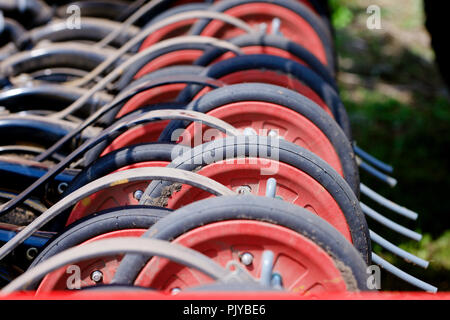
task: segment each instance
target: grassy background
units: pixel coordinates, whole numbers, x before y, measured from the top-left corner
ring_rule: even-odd
[[[427,271],[409,264],[377,246],[374,251],[395,265],[436,286],[442,291],[450,291],[450,180],[449,176],[450,166],[450,105],[448,93],[434,64],[434,55],[430,45],[430,38],[424,26],[424,16],[422,0],[331,0],[333,25],[336,29],[336,46],[338,53],[339,70],[338,81],[341,96],[351,119],[354,138],[361,148],[395,166],[394,175],[400,183],[393,190],[362,172],[361,177],[363,182],[390,199],[419,213],[418,221],[410,221],[380,207],[363,196],[362,201],[390,218],[425,235],[420,242],[410,241],[369,220],[369,226],[376,232],[410,252],[430,261]],[[381,30],[370,30],[365,26],[369,16],[366,12],[367,7],[374,4],[381,8]],[[382,289],[417,290],[392,276],[382,271]]]

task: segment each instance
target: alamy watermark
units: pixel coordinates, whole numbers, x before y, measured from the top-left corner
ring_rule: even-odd
[[[66,15],[67,13],[68,17],[66,20],[66,27],[71,30],[77,29],[81,29],[81,10],[79,6],[77,5],[69,5],[66,10]]]
[[[76,290],[81,288],[81,270],[79,266],[77,265],[68,265],[66,269],[66,274],[70,275],[66,278],[66,285],[67,289],[72,290]]]
[[[367,19],[366,21],[366,25],[368,29],[372,30],[376,29],[380,29],[382,28],[381,23],[381,8],[377,5],[371,5],[367,8],[366,13],[370,15]]]
[[[381,288],[381,271],[379,266],[377,265],[372,265],[368,267],[367,266],[366,272],[368,276],[366,282],[367,289],[372,290],[380,290]]]

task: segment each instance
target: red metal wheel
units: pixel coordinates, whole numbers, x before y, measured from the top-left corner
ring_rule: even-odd
[[[104,257],[80,262],[76,264],[80,268],[81,274],[80,273],[81,287],[91,286],[96,284],[91,278],[92,272],[97,270],[102,272],[103,276],[102,283],[110,283],[123,256],[113,256],[111,257]],[[69,278],[74,272],[68,272],[67,265],[46,275],[41,282],[36,292],[36,293],[40,293],[54,291],[59,291],[68,290],[67,285]],[[143,229],[126,229],[107,233],[97,236],[82,243],[85,244],[104,239],[120,237],[139,237],[147,230]]]
[[[267,3],[247,3],[228,9],[224,13],[241,19],[251,25],[257,25],[265,23],[269,26],[267,32],[270,33],[270,29],[271,23],[274,18],[279,18],[281,21],[280,32],[287,38],[300,44],[311,51],[324,65],[328,65],[327,57],[324,46],[318,35],[308,22],[292,11],[279,5]],[[221,21],[213,20],[202,30],[201,35],[225,39],[233,38],[244,33],[243,31],[228,25]]]
[[[267,102],[251,101],[244,101],[223,105],[206,113],[226,122],[238,129],[252,128],[260,135],[268,135],[271,130],[277,131],[279,136],[286,140],[301,146],[313,152],[327,162],[341,175],[343,175],[343,171],[340,159],[332,144],[324,133],[308,119],[300,114],[286,107]],[[194,142],[208,142],[211,140],[204,133],[214,131],[207,131],[206,126],[199,126],[195,129],[194,125],[190,124],[185,132],[182,136],[182,143],[190,146],[194,146]],[[216,134],[215,138],[222,136],[222,134],[215,130]]]
[[[296,112],[285,107],[265,102],[239,102],[220,107],[206,113],[230,124],[239,129],[253,128],[257,133],[264,129],[266,135],[271,130],[278,130],[279,134],[286,140],[297,144],[315,153],[330,164],[342,175],[342,168],[340,160],[332,145],[325,135],[310,121]],[[139,143],[155,142],[169,121],[161,121],[150,123],[127,130],[117,138],[102,152],[102,156],[117,149]],[[187,145],[191,146],[210,141],[202,136],[202,132],[206,132],[207,127],[203,126],[200,132],[199,128],[194,135],[194,125],[190,124],[180,140]],[[216,137],[223,136],[221,133],[217,132]],[[198,134],[200,138],[195,139]]]
[[[112,186],[104,190],[101,190],[91,195],[77,203],[74,207],[67,221],[66,226],[90,214],[111,208],[129,205],[137,205],[139,202],[134,195],[137,190],[144,191],[150,181],[145,182],[133,182]],[[122,171],[134,168],[147,167],[163,167],[167,166],[168,162],[162,161],[150,161],[148,162],[143,162],[127,166],[115,171]]]
[[[352,242],[351,233],[344,214],[337,203],[327,190],[318,182],[305,173],[290,165],[270,159],[252,158],[225,160],[209,164],[201,168],[197,173],[210,178],[226,186],[236,192],[240,192],[240,188],[244,187],[253,194],[265,196],[267,180],[271,177],[277,179],[277,184],[276,195],[286,201],[295,204],[308,210],[316,214],[325,220],[338,230],[349,242]],[[199,189],[184,184],[179,191],[172,194],[168,201],[168,208],[176,209],[193,202],[213,196],[212,195]],[[269,170],[270,168],[275,169],[273,175],[261,175],[261,168]]]
[[[253,262],[247,266],[241,265],[255,277],[259,278],[261,271],[261,258],[263,250],[271,250],[275,255],[273,271],[281,275],[284,288],[296,293],[307,294],[322,291],[347,291],[345,281],[332,259],[323,249],[313,242],[300,234],[284,227],[264,222],[252,220],[232,220],[208,224],[190,231],[175,239],[174,242],[196,250],[208,256],[223,266],[230,260],[239,261],[240,254],[249,253],[253,256]],[[211,282],[208,277],[195,271],[171,262],[166,259],[154,257],[143,269],[136,280],[135,285],[150,287],[168,292],[176,288],[181,289]]]

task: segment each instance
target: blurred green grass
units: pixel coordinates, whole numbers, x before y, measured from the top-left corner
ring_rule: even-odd
[[[369,225],[376,232],[410,252],[430,261],[427,271],[411,265],[375,245],[374,250],[386,260],[445,291],[450,290],[450,205],[448,194],[450,190],[450,104],[448,94],[433,63],[434,56],[429,43],[429,37],[424,27],[424,14],[421,0],[329,0],[333,12],[332,21],[336,31],[336,48],[338,52],[339,70],[338,83],[342,99],[348,111],[352,123],[353,135],[359,146],[377,157],[390,163],[395,167],[394,175],[400,182],[394,190],[362,172],[361,177],[363,182],[390,199],[419,213],[418,221],[409,221],[385,210],[363,196],[363,200],[390,218],[424,234],[421,242],[409,241],[403,237],[393,233],[369,220]],[[374,4],[380,6],[382,29],[370,31],[366,26],[366,21],[369,16],[366,12],[367,7]],[[416,290],[383,271],[382,288],[389,290]]]

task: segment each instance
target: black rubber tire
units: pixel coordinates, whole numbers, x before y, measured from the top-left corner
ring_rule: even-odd
[[[349,139],[351,139],[351,128],[349,118],[344,106],[340,98],[335,89],[309,68],[289,59],[270,55],[260,54],[256,55],[245,55],[221,61],[206,68],[201,74],[208,77],[218,79],[235,72],[256,69],[266,69],[280,72],[299,80],[316,93],[330,109],[336,121],[345,132]],[[191,85],[181,92],[177,100],[181,102],[190,102],[203,87],[196,85]]]
[[[253,2],[257,2],[275,4],[286,8],[294,12],[306,20],[315,31],[322,43],[326,54],[327,63],[330,69],[334,71],[334,58],[335,60],[332,35],[328,25],[314,12],[301,2],[288,0],[228,0],[219,2],[211,6],[209,10],[220,12],[224,12],[229,9],[237,6]],[[192,26],[190,33],[194,35],[200,35],[204,28],[208,25],[211,20],[207,19],[202,19]]]
[[[329,84],[335,89],[337,90],[337,85],[334,79],[335,71],[324,66],[312,53],[302,46],[282,36],[267,34],[245,34],[229,40],[233,44],[243,48],[250,46],[258,46],[278,48],[290,53],[306,63],[306,65],[319,75]],[[211,64],[216,59],[226,52],[225,50],[218,48],[211,48],[204,53],[200,58],[195,61],[195,65],[206,66]]]
[[[81,97],[88,90],[60,85],[46,85],[32,88],[25,87],[19,88],[11,88],[0,93],[0,105],[6,108],[12,113],[17,113],[21,111],[31,111],[35,110],[42,111],[45,107],[45,111],[59,111],[68,106]],[[88,100],[80,109],[73,113],[73,115],[82,118],[86,118],[102,106],[110,101],[107,95],[96,95]]]
[[[178,65],[176,66],[171,66],[161,69],[154,71],[128,83],[122,89],[118,90],[117,88],[113,91],[117,92],[117,94],[126,92],[131,89],[135,88],[145,82],[150,80],[154,80],[165,77],[170,76],[188,74],[198,75],[205,69],[201,66],[185,65]],[[116,121],[121,119],[116,119],[116,115],[120,112],[121,108],[125,105],[126,101],[116,106],[103,117],[106,124],[111,124]],[[171,107],[166,105],[162,105],[160,109],[167,107]],[[157,106],[158,104],[152,105]]]
[[[219,221],[234,220],[255,220],[262,221],[283,226],[301,234],[314,242],[327,252],[334,260],[342,263],[351,270],[356,284],[355,290],[366,290],[366,264],[358,252],[340,233],[324,220],[307,210],[281,200],[250,195],[239,195],[237,196],[226,196],[210,198],[198,201],[179,209],[160,220],[149,229],[143,236],[151,238],[170,241],[187,232],[201,226]],[[113,282],[126,284],[134,281],[139,272],[148,260],[148,258],[135,255],[126,255],[120,264]]]
[[[138,79],[134,80],[128,84],[119,92],[122,93],[135,88],[145,82],[151,80],[155,80],[161,78],[170,76],[183,75],[187,74],[200,75],[204,69],[204,67],[191,65],[179,65],[175,66],[171,66],[161,69],[155,71],[145,75]],[[115,118],[125,104],[126,103],[122,103],[112,109],[105,117],[105,122],[110,124],[115,121],[120,120]],[[161,105],[160,109],[167,107],[167,105]],[[157,106],[158,104],[153,105]]]
[[[211,91],[196,100],[191,102],[187,107],[188,110],[193,110],[205,113],[223,105],[239,101],[262,101],[274,103],[288,108],[304,116],[317,126],[328,138],[332,144],[341,161],[345,180],[349,183],[355,194],[359,196],[359,174],[353,150],[350,141],[345,134],[333,119],[315,103],[298,93],[288,89],[273,85],[256,83],[244,83],[242,84],[231,85]],[[171,136],[175,129],[186,127],[188,123],[181,121],[171,121],[161,134],[159,141],[171,141]]]
[[[241,136],[215,140],[192,149],[172,162],[167,167],[192,171],[211,163],[219,161],[224,158],[229,159],[238,157],[254,157],[256,152],[260,158],[273,158],[272,154],[276,154],[276,160],[294,167],[307,174],[323,186],[337,203],[344,215],[350,230],[353,244],[367,263],[370,265],[371,248],[369,232],[367,222],[359,204],[359,200],[351,188],[341,176],[327,163],[311,152],[299,146],[281,139],[272,139],[267,137],[251,136],[243,137]],[[158,198],[161,194],[162,189],[171,183],[159,181],[157,184],[153,184],[146,190],[151,198]]]
[[[48,242],[39,254],[33,261],[30,266],[31,268],[60,252],[80,244],[96,236],[109,232],[126,229],[147,229],[157,221],[172,211],[166,208],[143,206],[128,206],[109,209],[98,212],[83,218],[66,227],[63,231]]]
[[[56,123],[50,123],[42,121],[36,121],[33,119],[15,117],[10,119],[6,118],[0,120],[0,146],[17,144],[27,146],[31,145],[41,147],[45,149],[50,147],[59,140],[69,133],[72,128],[63,126]],[[76,144],[74,140],[72,143],[68,143],[58,151],[62,154],[66,154],[71,152]],[[83,141],[88,137],[82,134],[81,140]]]
[[[191,65],[177,65],[175,66],[171,66],[156,70],[143,76],[138,79],[134,80],[121,90],[123,92],[137,86],[146,81],[156,79],[163,77],[184,74],[190,74],[199,75],[203,72],[205,68],[201,66]]]
[[[70,183],[63,195],[63,197],[67,195],[90,182],[95,180],[123,167],[141,162],[150,161],[172,161],[172,152],[175,147],[180,148],[178,145],[166,143],[148,143],[144,144],[139,144],[127,147],[124,147],[107,154],[104,156],[99,158],[87,167],[82,170]]]

